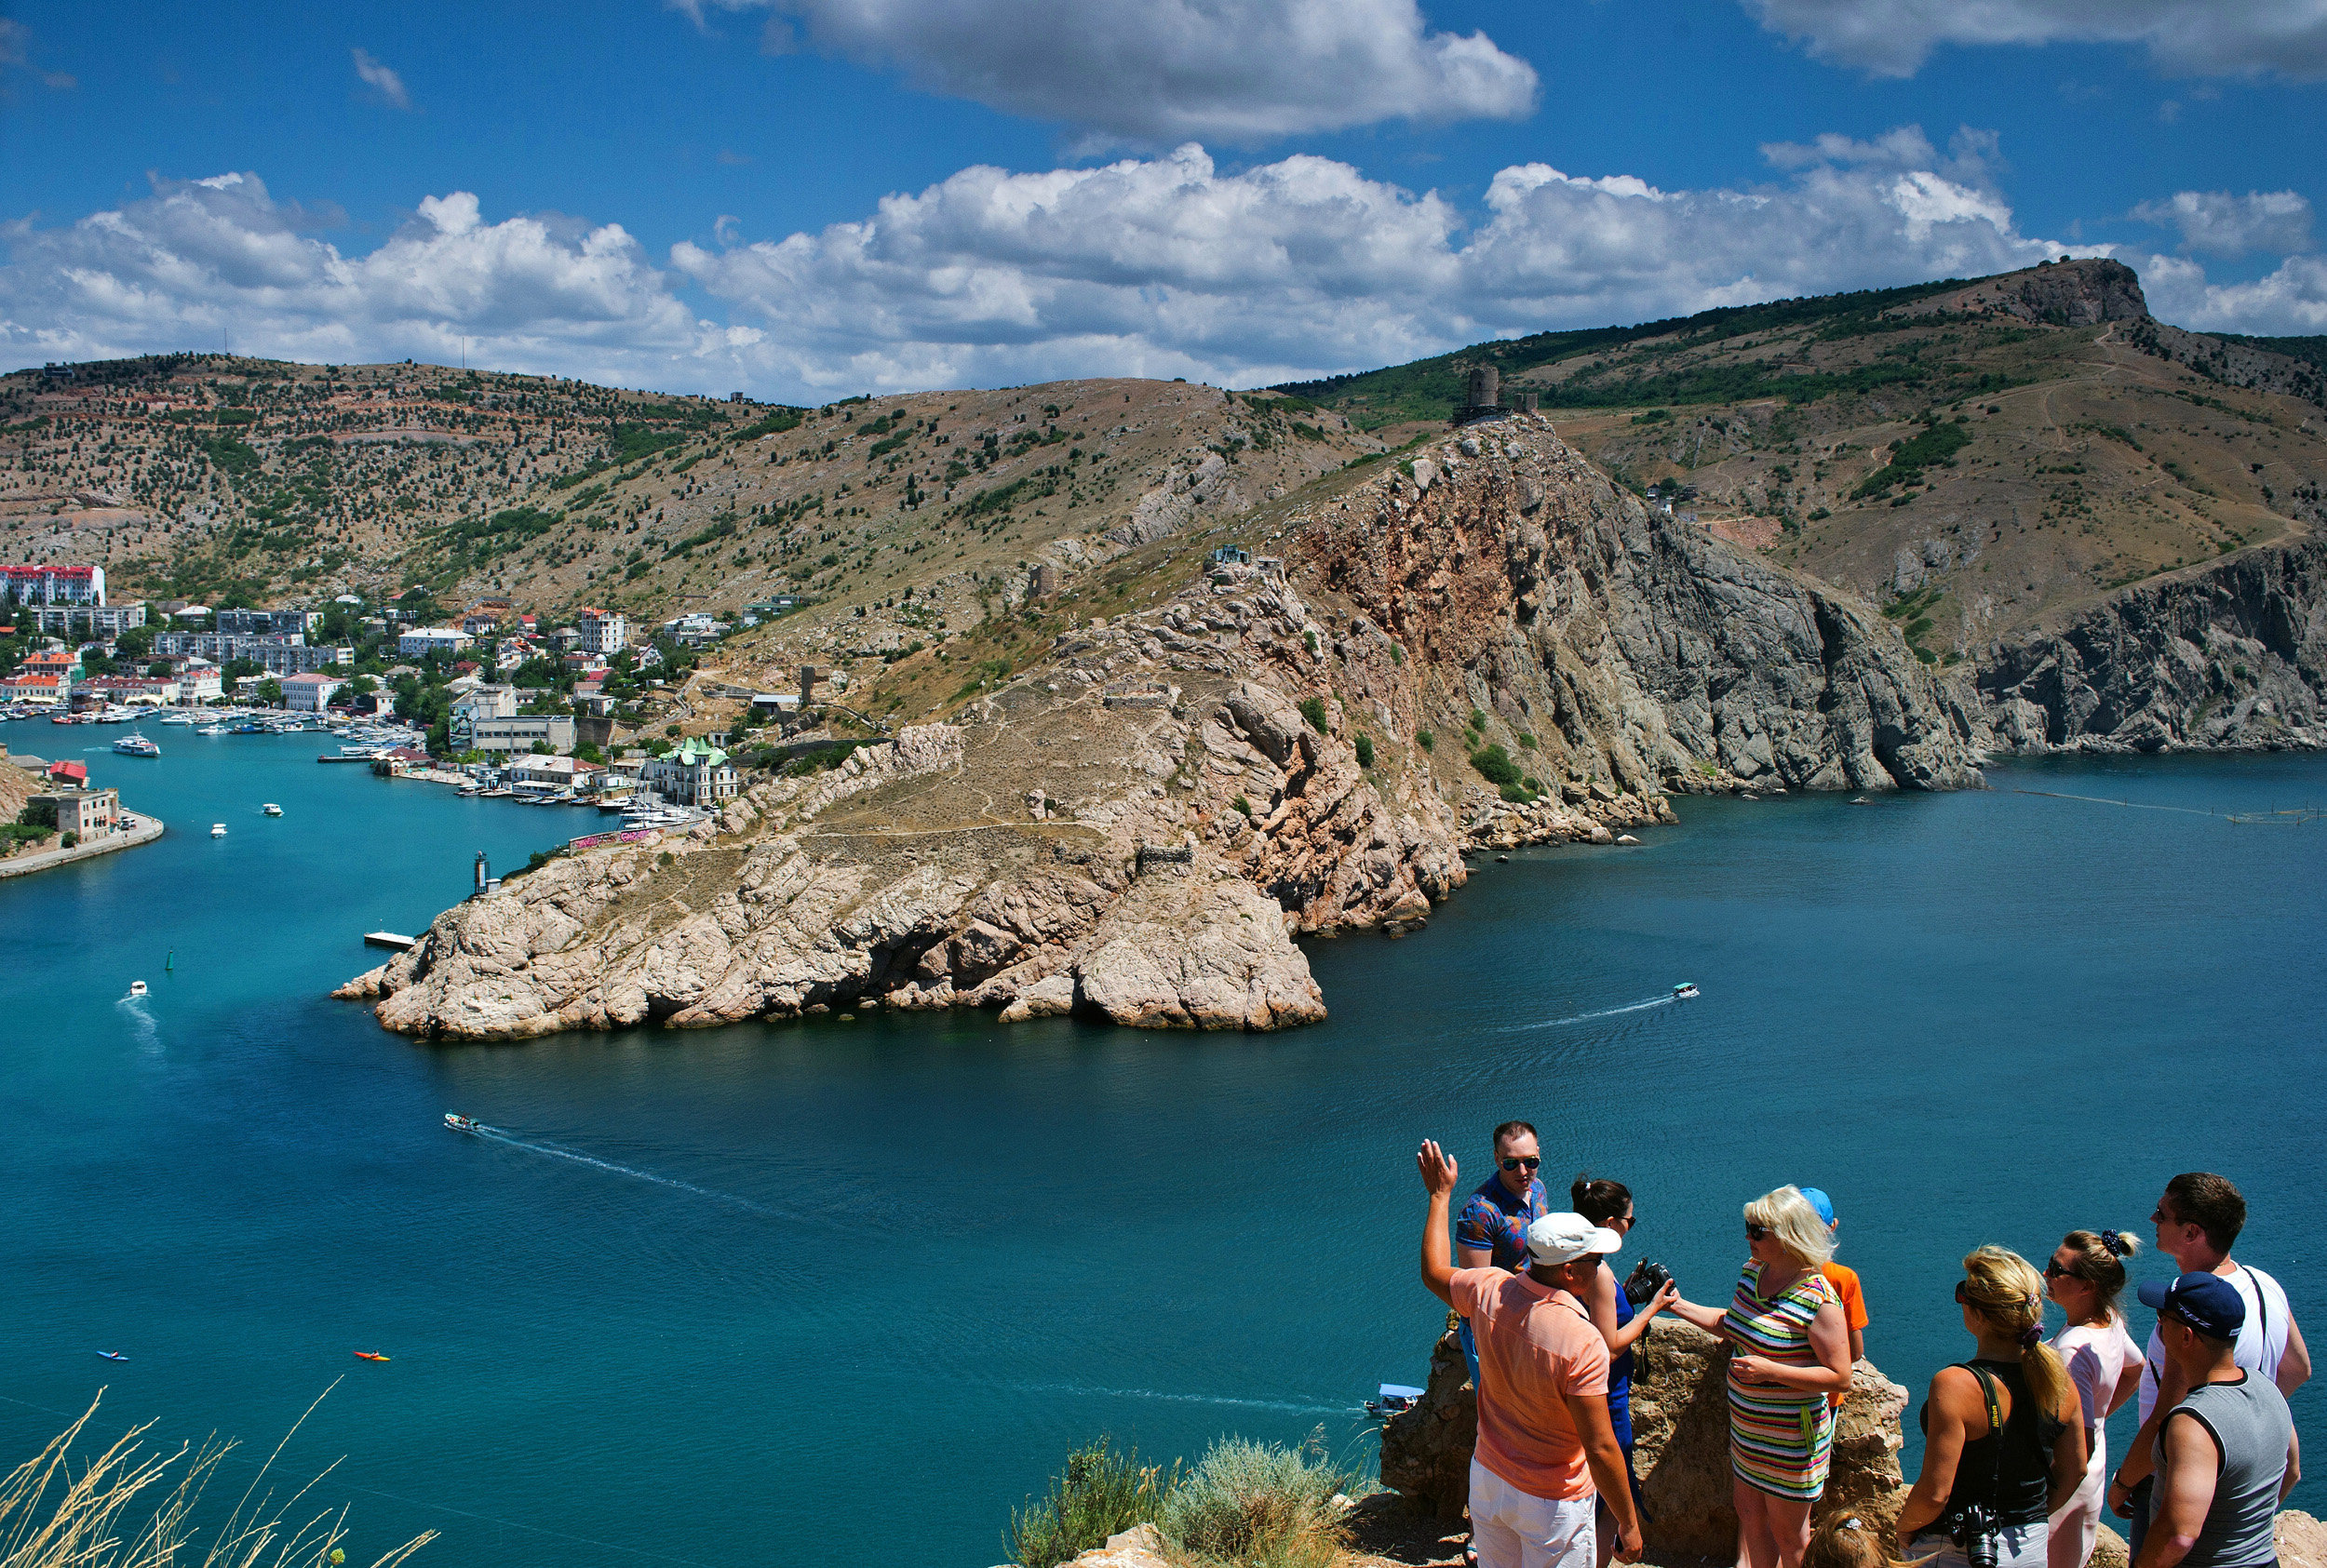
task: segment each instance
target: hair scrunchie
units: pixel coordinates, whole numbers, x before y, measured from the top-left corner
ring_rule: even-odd
[[[2040,1320],[2023,1331],[2019,1337],[2019,1342],[2023,1348],[2034,1348],[2043,1338],[2043,1326]]]
[[[2112,1254],[2120,1257],[2127,1255],[2130,1250],[2125,1244],[2119,1231],[2113,1229],[2103,1231],[2101,1238],[2104,1244]]]

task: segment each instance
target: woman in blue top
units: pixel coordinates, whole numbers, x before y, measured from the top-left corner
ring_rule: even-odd
[[[1585,1305],[1609,1349],[1608,1402],[1612,1427],[1624,1454],[1635,1508],[1641,1504],[1641,1489],[1632,1465],[1634,1441],[1629,1402],[1634,1359],[1633,1348],[1654,1317],[1678,1298],[1677,1285],[1668,1280],[1648,1302],[1635,1307],[1603,1258]],[[1589,1221],[1625,1237],[1636,1221],[1629,1188],[1613,1180],[1594,1180],[1587,1173],[1580,1174],[1571,1186],[1571,1209]],[[1615,1543],[1611,1517],[1604,1507],[1600,1511],[1598,1565],[1607,1568]]]

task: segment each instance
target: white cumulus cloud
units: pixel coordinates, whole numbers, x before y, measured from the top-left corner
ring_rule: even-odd
[[[319,234],[317,215],[273,197],[250,173],[157,185],[151,196],[58,226],[0,225],[0,360],[15,365],[210,345],[227,329],[238,349],[306,360],[452,359],[468,338],[471,362],[655,387],[820,401],[842,394],[1127,374],[1254,384],[1401,361],[1495,336],[1673,317],[1716,306],[2013,270],[2047,258],[2108,252],[2024,234],[1992,175],[1994,138],[1958,131],[1944,157],[1911,126],[1868,141],[1834,138],[1769,148],[1771,181],[1727,188],[1666,190],[1631,174],[1577,175],[1540,162],[1503,168],[1476,209],[1308,154],[1224,172],[1200,144],[1098,166],[1018,172],[975,166],[846,222],[753,242],[723,216],[708,243],[680,242],[658,266],[622,225],[536,214],[491,219],[463,191],[423,198],[411,219],[369,254],[347,256]],[[2266,333],[2321,330],[2327,267],[2298,255],[2254,283],[2213,286],[2188,256],[2122,253],[2141,267],[2160,316],[2190,326]],[[2289,235],[2282,215],[2244,230],[2254,244]]]
[[[1765,27],[1807,44],[1812,54],[1885,76],[1910,76],[1942,45],[2039,45],[2056,42],[2108,42],[2145,45],[2156,65],[2173,74],[2204,75],[2271,73],[2306,80],[2327,76],[2327,0],[1742,0]]]
[[[451,359],[469,337],[473,362],[650,384],[718,348],[719,331],[697,325],[634,239],[618,224],[592,226],[547,215],[487,221],[467,192],[423,199],[416,216],[368,254],[352,258],[313,234],[316,214],[273,198],[256,174],[231,173],[191,182],[157,181],[151,196],[52,229],[19,222],[0,227],[0,355],[15,365],[215,346],[228,333],[236,350],[308,361]]]
[[[1431,31],[1414,0],[1140,0],[1135,4],[1092,5],[1086,0],[670,0],[701,21],[706,9],[768,11],[771,47],[808,47],[873,66],[899,69],[919,87],[1107,136],[1165,143],[1190,136],[1244,142],[1400,119],[1432,122],[1525,116],[1536,104],[1538,76],[1527,61],[1502,51],[1485,34]]]
[[[2181,232],[2185,250],[2232,258],[2254,251],[2282,253],[2308,249],[2312,208],[2307,197],[2293,190],[2236,195],[2228,192],[2181,191],[2166,200],[2140,203],[2130,215],[2140,221]]]
[[[360,47],[351,49],[354,66],[359,79],[377,92],[382,100],[397,109],[410,111],[412,106],[407,87],[398,73]]]

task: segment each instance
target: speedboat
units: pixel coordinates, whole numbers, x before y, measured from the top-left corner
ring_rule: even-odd
[[[141,998],[148,995],[148,987],[147,983],[141,979],[132,982],[129,987],[129,995],[134,998]]]
[[[1692,982],[1685,982],[1676,985],[1674,988],[1672,994],[1674,999],[1686,999],[1697,998],[1700,994],[1698,986]]]
[[[262,813],[269,817],[279,817],[283,815],[283,811],[279,804],[274,803],[267,803],[262,806]]]
[[[1368,1415],[1386,1417],[1401,1414],[1417,1406],[1427,1391],[1422,1387],[1384,1384],[1379,1387],[1379,1399],[1364,1401]]]
[[[126,1361],[128,1358],[122,1352],[101,1350],[95,1353],[104,1359],[115,1361]]]
[[[199,728],[196,732],[201,735],[208,736],[216,736],[226,735],[229,731],[227,727],[222,724],[213,723]]]
[[[199,722],[193,715],[184,713],[173,713],[162,717],[156,721],[160,724],[170,726],[192,726]]]
[[[116,740],[113,747],[114,752],[125,755],[150,758],[159,757],[160,751],[156,744],[134,731]]]
[[[474,1119],[455,1113],[447,1112],[444,1118],[445,1125],[451,1131],[473,1133],[478,1132],[478,1124]]]
[[[227,828],[224,823],[213,823],[209,835],[214,838],[219,838],[227,836]]]

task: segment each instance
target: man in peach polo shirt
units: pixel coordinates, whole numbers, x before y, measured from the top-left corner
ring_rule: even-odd
[[[1456,1270],[1451,1266],[1447,1205],[1458,1178],[1457,1163],[1433,1141],[1424,1141],[1416,1159],[1430,1198],[1419,1264],[1423,1284],[1471,1321],[1479,1351],[1478,1436],[1469,1480],[1473,1545],[1481,1568],[1595,1568],[1594,1502],[1604,1497],[1617,1525],[1616,1559],[1637,1561],[1643,1547],[1622,1454],[1610,1422],[1607,1402],[1609,1353],[1580,1299],[1605,1256],[1621,1249],[1621,1238],[1572,1213],[1552,1213],[1534,1220],[1527,1229],[1528,1268],[1521,1275],[1492,1266]]]

